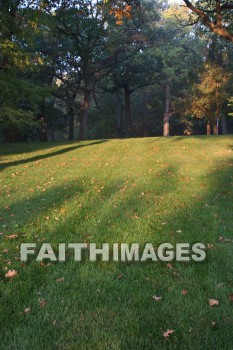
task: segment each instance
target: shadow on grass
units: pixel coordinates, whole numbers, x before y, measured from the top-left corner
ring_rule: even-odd
[[[87,213],[91,213],[89,230],[93,229],[93,232],[89,231],[92,236],[92,240],[100,243],[104,239],[116,239],[111,235],[114,228],[109,225],[109,220],[112,220],[112,210],[115,210],[115,215],[119,216],[117,232],[117,241],[131,241],[132,237],[127,240],[125,235],[128,225],[132,225],[133,220],[136,224],[133,214],[139,209],[135,201],[135,197],[141,193],[142,189],[134,190],[130,191],[130,197],[125,201],[125,194],[120,192],[124,185],[125,181],[123,180],[112,182],[110,186],[106,187],[102,193],[93,192],[93,196],[88,196],[86,202],[73,213],[66,215],[65,222],[61,221],[59,222],[53,221],[52,228],[43,227],[43,219],[37,220],[38,216],[43,217],[49,215],[48,209],[54,210],[54,203],[57,210],[64,206],[66,201],[72,201],[84,194],[85,191],[82,177],[75,184],[71,182],[66,184],[69,196],[62,186],[59,186],[34,196],[27,200],[27,203],[23,200],[11,206],[11,210],[16,214],[16,219],[19,224],[19,236],[28,233],[27,238],[19,238],[22,242],[29,241],[36,241],[39,245],[45,240],[49,242],[82,242],[87,239],[87,227],[84,225],[87,220]],[[90,295],[88,291],[92,289],[96,282],[95,277],[100,278],[100,271],[89,279],[85,275],[85,265],[83,271],[83,265],[77,266],[76,263],[68,262],[65,266],[53,265],[46,267],[39,264],[32,260],[18,268],[14,267],[19,270],[20,278],[11,282],[7,282],[2,273],[1,278],[5,283],[6,288],[0,291],[1,298],[0,309],[0,322],[3,326],[4,339],[8,340],[8,336],[18,329],[18,322],[25,315],[20,311],[25,309],[27,305],[33,305],[31,314],[37,324],[36,318],[40,322],[40,307],[38,303],[39,299],[47,298],[47,285],[51,278],[58,273],[57,268],[62,269],[61,273],[66,275],[66,271],[74,270],[68,289],[71,290],[74,288],[80,289],[77,285],[77,273],[79,273],[79,280],[82,287],[81,293],[85,290],[84,304]],[[50,331],[50,345],[45,345],[44,349],[57,349],[56,340],[53,336],[54,329],[47,323],[46,329]],[[65,298],[65,294],[69,299],[68,304],[70,308],[70,303],[78,303],[74,294],[70,295],[69,291],[65,290],[58,293]],[[166,195],[170,190],[161,185],[156,188],[156,195]],[[62,302],[58,294],[53,292],[53,300],[59,304]],[[16,339],[17,349],[27,349],[26,341],[22,346]],[[88,305],[82,312],[88,315],[91,309]],[[25,319],[21,324],[29,328],[28,319]],[[14,300],[20,299],[20,295],[24,297],[15,306]],[[4,255],[6,260],[10,254],[16,254],[9,249],[9,254]],[[115,201],[120,207],[113,209]],[[92,265],[91,270],[93,268],[98,270],[98,266]],[[108,306],[103,305],[99,307],[103,310]],[[59,332],[66,333],[62,326]],[[38,229],[35,233],[33,228],[34,224]],[[20,212],[26,214],[20,219]],[[108,200],[112,201],[113,205],[108,205]],[[28,230],[26,233],[24,225],[28,226]],[[107,278],[109,278],[109,273],[107,267]],[[99,301],[102,305],[102,295]],[[3,235],[1,238],[7,243]],[[54,348],[50,346],[54,341]],[[99,226],[99,218],[102,223]],[[11,289],[14,282],[14,290]],[[95,312],[96,304],[92,312]],[[57,331],[55,336],[58,337]],[[45,342],[41,339],[42,344]],[[117,269],[121,269],[120,265]],[[61,344],[59,348],[63,348]]]
[[[100,193],[90,194],[80,208],[67,215],[65,220],[56,223],[45,231],[47,241],[75,241],[80,242],[86,239],[93,242],[138,242],[142,244],[149,242],[156,244],[167,241],[173,244],[177,242],[200,242],[212,244],[215,248],[208,250],[208,260],[201,264],[182,264],[174,263],[174,269],[168,269],[165,263],[100,264],[58,263],[45,267],[31,261],[20,268],[20,274],[14,281],[6,283],[6,290],[1,289],[1,309],[0,318],[2,322],[2,348],[22,350],[36,349],[88,350],[93,348],[97,350],[108,349],[120,350],[191,349],[229,349],[232,341],[230,330],[232,319],[228,296],[232,288],[232,270],[230,244],[218,242],[218,237],[232,238],[233,222],[232,214],[233,210],[233,176],[232,159],[208,175],[208,187],[200,194],[190,193],[180,200],[183,205],[167,207],[164,213],[160,213],[162,205],[163,197],[172,195],[178,185],[182,191],[189,191],[189,184],[181,187],[175,167],[168,170],[176,176],[171,177],[165,172],[160,175],[162,179],[167,176],[168,187],[164,186],[163,180],[155,185],[154,178],[150,179],[146,189],[144,183],[121,194],[120,190],[124,187],[124,181],[113,182]],[[38,211],[27,215],[22,221],[22,225],[31,225],[38,215],[45,214],[55,201],[57,210],[68,200],[72,201],[76,195],[84,194],[85,189],[81,177],[79,183],[75,185],[68,183],[70,197],[66,197],[62,187],[50,190],[29,200],[29,207],[36,206]],[[208,300],[211,296],[220,300],[220,306],[214,309],[208,306]],[[175,333],[167,340],[162,337],[162,333],[168,329],[174,329]],[[45,308],[38,307],[38,300],[44,298],[48,303]],[[162,302],[156,302],[151,298],[155,294],[163,296]],[[16,212],[24,206],[20,200],[12,209]],[[188,289],[189,294],[185,297],[181,295],[181,289]],[[41,199],[46,199],[44,208],[38,208]],[[55,283],[58,277],[65,277],[64,283]],[[25,315],[23,309],[30,306],[31,312]],[[165,219],[167,223],[158,231]],[[213,321],[219,326],[210,326]],[[152,196],[147,199],[148,190]],[[118,274],[122,274],[123,278],[117,278]],[[92,237],[86,238],[87,233]]]
[[[172,136],[167,139],[171,139],[172,137],[172,141],[176,142],[181,141],[188,139],[193,139],[200,140],[206,142],[208,142],[211,138],[212,140],[216,139],[223,138],[223,139],[227,137],[231,137],[233,135],[228,134],[228,135],[195,135],[190,135],[176,136]]]
[[[61,155],[74,150],[81,148],[95,145],[103,143],[109,141],[107,140],[99,140],[94,142],[77,145],[65,148],[63,148],[60,150],[53,152],[40,155],[25,159],[21,159],[16,161],[8,162],[1,164],[0,165],[0,170],[2,170],[8,167],[20,165],[25,164],[36,161],[41,161],[39,160],[45,159],[56,156]],[[49,145],[48,143],[49,148],[51,148]],[[62,146],[63,145],[59,145],[57,146]],[[38,150],[36,147],[35,150]],[[57,147],[56,146],[52,146],[55,147]]]

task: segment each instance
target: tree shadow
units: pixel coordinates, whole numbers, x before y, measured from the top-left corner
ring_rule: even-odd
[[[71,261],[44,266],[39,265],[31,260],[20,268],[20,276],[12,282],[7,282],[7,290],[1,289],[2,347],[12,349],[16,347],[20,350],[38,349],[76,349],[78,344],[79,349],[150,350],[161,349],[215,349],[217,342],[223,350],[231,341],[231,311],[228,299],[232,286],[231,244],[218,241],[219,237],[228,238],[233,228],[232,213],[233,175],[232,158],[216,165],[216,169],[206,175],[207,185],[198,193],[191,192],[191,184],[179,180],[179,170],[174,166],[160,173],[161,179],[167,177],[168,186],[164,186],[163,181],[154,183],[157,173],[151,177],[146,190],[143,182],[136,187],[130,187],[124,191],[125,180],[114,181],[100,192],[90,193],[80,208],[78,199],[85,190],[82,176],[77,183],[67,182],[69,198],[61,185],[29,199],[29,207],[33,207],[43,199],[45,203],[44,208],[37,205],[38,211],[33,212],[22,219],[21,225],[26,225],[32,236],[24,239],[30,239],[38,234],[31,226],[38,216],[45,215],[55,201],[57,211],[62,208],[67,200],[71,202],[77,194],[76,209],[66,215],[65,220],[54,221],[51,227],[41,227],[39,242],[48,241],[80,242],[85,240],[98,243],[109,242],[138,242],[142,244],[149,242],[156,244],[167,241],[172,243],[183,242],[211,244],[215,247],[208,249],[208,259],[203,263],[174,263],[172,269],[168,269],[165,263],[77,263]],[[172,199],[177,187],[180,187],[180,206],[173,205],[165,207],[165,213],[160,213],[160,205],[166,196]],[[208,300],[211,296],[220,300],[220,306],[215,309],[208,307]],[[22,201],[13,204],[12,211],[24,210],[27,204]],[[167,340],[161,336],[168,329],[175,329],[175,333]],[[38,305],[38,299],[44,299],[49,302],[43,310]],[[156,302],[151,298],[155,294],[163,296],[162,302]],[[28,306],[32,308],[29,314],[23,313],[23,309]],[[189,294],[184,297],[181,293],[181,289],[188,289]],[[55,283],[58,277],[64,277],[64,283]],[[181,333],[180,328],[182,323],[187,325],[184,333],[184,324]],[[217,323],[217,327],[210,326],[213,320]],[[24,334],[23,343],[19,343],[21,338],[20,334]],[[182,199],[182,190],[188,192]],[[68,230],[72,223],[73,231]],[[18,297],[23,294],[23,300]],[[151,191],[148,199],[147,192]]]
[[[0,164],[0,170],[2,170],[9,167],[16,166],[42,160],[42,159],[46,159],[52,157],[64,154],[68,152],[73,151],[80,148],[101,144],[108,141],[109,140],[100,140],[93,142],[89,143],[81,144],[65,148],[63,148],[57,151],[36,156],[30,158],[22,159],[16,161],[8,162]],[[62,145],[60,146],[65,146],[63,145]],[[52,147],[57,147],[55,146],[54,146]]]
[[[67,192],[63,186],[57,186],[46,191],[21,200],[11,205],[11,211],[16,213],[15,217],[9,219],[5,229],[5,234],[0,237],[7,252],[2,257],[4,262],[11,256],[15,256],[15,247],[11,247],[14,241],[18,247],[20,242],[29,242],[36,241],[39,246],[44,242],[80,242],[92,240],[99,243],[106,240],[110,242],[116,239],[112,234],[113,227],[109,223],[112,217],[112,209],[119,218],[117,232],[117,241],[128,241],[134,237],[127,237],[126,227],[136,221],[134,215],[139,208],[134,198],[141,194],[143,187],[136,190],[132,187],[126,197],[124,193],[125,179],[120,179],[105,187],[101,193],[94,191],[93,196],[89,195],[85,202],[79,206],[78,200],[84,193],[85,189],[83,184],[85,177],[80,177],[77,181],[66,181]],[[22,265],[19,270],[20,276],[17,286],[12,291],[13,284],[7,282],[2,272],[0,279],[6,283],[6,290],[0,291],[1,297],[0,310],[8,310],[0,313],[0,323],[7,326],[3,329],[4,339],[8,339],[10,333],[18,330],[18,315],[25,305],[34,305],[34,314],[36,318],[39,311],[38,300],[44,296],[46,286],[52,275],[57,275],[59,268],[63,274],[74,269],[70,289],[73,282],[76,286],[75,280],[79,270],[79,279],[84,289],[89,288],[92,281],[85,278],[85,267],[69,261],[60,267],[57,264],[45,267],[32,260]],[[75,203],[77,197],[77,201],[75,212],[67,213],[64,221],[59,216],[60,210],[64,208],[67,201]],[[18,224],[18,237],[16,241],[6,240],[5,236],[10,235],[13,229],[15,220]],[[172,189],[161,185],[156,188],[155,195],[164,195]],[[23,300],[20,300],[16,307],[12,298],[13,294],[17,300],[22,288],[26,290]],[[53,300],[61,303],[61,297],[65,291],[58,295],[54,292]],[[99,270],[98,265],[92,264],[87,268],[96,275],[95,269]],[[89,219],[89,231],[87,227],[87,213],[93,213]],[[55,208],[59,220],[51,217]],[[108,205],[108,201],[118,204],[118,208]],[[18,344],[18,348],[27,349],[26,340],[22,346]],[[112,268],[116,271],[121,268],[117,265]],[[22,324],[29,326],[26,318]],[[127,212],[127,208],[133,212]],[[38,227],[36,232],[34,226]],[[116,213],[120,209],[120,214]],[[52,226],[48,226],[51,221]],[[49,324],[46,329],[50,329]]]
[[[229,136],[230,137],[231,135],[229,134],[227,135],[191,135],[175,136],[171,136],[172,140],[172,141],[177,142],[188,139],[194,139],[199,140],[204,142],[208,142],[211,139],[215,140],[213,139],[225,138]]]

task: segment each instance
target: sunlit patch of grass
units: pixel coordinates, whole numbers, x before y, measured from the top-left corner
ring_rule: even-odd
[[[89,141],[60,144],[17,144],[1,146],[1,188],[0,239],[1,243],[0,300],[1,349],[82,349],[148,350],[153,349],[230,349],[232,345],[232,303],[228,298],[233,292],[232,274],[233,186],[233,137],[146,138],[142,139]],[[163,242],[187,242],[191,243],[202,242],[209,246],[206,262],[200,263],[173,263],[170,269],[163,262],[135,263],[92,263],[87,260],[80,263],[69,260],[63,263],[40,264],[32,258],[26,264],[18,260],[20,242],[51,243],[56,246],[60,242],[105,242],[152,243],[156,246]],[[4,276],[9,269],[17,271],[18,275],[10,280]],[[208,301],[211,297],[220,301],[218,306],[210,308]],[[165,339],[163,334],[168,328],[176,331]],[[159,302],[153,301],[153,295],[163,296]],[[184,289],[188,291],[187,295],[180,294]],[[62,277],[64,282],[55,282]]]

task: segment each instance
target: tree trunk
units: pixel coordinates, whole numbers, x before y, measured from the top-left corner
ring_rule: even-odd
[[[132,123],[131,106],[131,101],[130,97],[131,93],[130,90],[128,81],[127,83],[126,81],[124,85],[125,101],[125,126],[126,130],[125,131],[126,137],[128,137],[132,136]]]
[[[170,86],[168,80],[166,83],[166,88],[165,105],[164,119],[163,130],[163,136],[167,137],[168,135],[169,137],[169,127],[170,109]]]
[[[213,135],[217,136],[218,134],[218,124],[217,119],[214,119],[213,122]]]
[[[85,140],[87,136],[87,129],[88,113],[90,102],[90,98],[91,94],[90,90],[85,90],[84,95],[84,97],[83,101],[81,117],[79,135],[79,140]]]
[[[207,123],[207,136],[210,136],[211,134],[211,127],[210,120],[208,120]]]
[[[117,94],[116,93],[117,105],[117,133],[119,138],[123,137],[124,131],[124,123],[123,118],[124,110],[122,101],[121,97]]]
[[[54,131],[52,127],[50,129],[50,135],[51,141],[55,141]]]
[[[47,130],[47,126],[46,122],[45,117],[41,117],[40,124],[40,131],[39,133],[40,137],[40,141],[44,141],[47,142],[48,140]]]
[[[220,96],[219,89],[217,88],[215,93],[216,99],[216,112],[213,124],[213,134],[217,136],[219,133],[219,118],[221,109]]]
[[[142,112],[143,120],[143,137],[147,137],[147,116],[146,112],[147,108],[146,107],[147,95],[145,92],[143,95],[142,108],[143,114]]]
[[[74,118],[75,120],[74,115],[74,111],[73,106],[69,108],[69,114],[68,118],[69,122],[69,140],[74,140]]]
[[[227,135],[228,133],[227,124],[225,116],[224,115],[221,119],[222,133],[223,135]]]

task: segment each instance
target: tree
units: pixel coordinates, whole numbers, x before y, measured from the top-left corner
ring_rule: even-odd
[[[218,121],[221,117],[221,111],[224,103],[226,103],[228,96],[226,89],[230,77],[229,73],[225,72],[222,68],[213,64],[205,64],[204,70],[200,76],[200,82],[194,85],[192,99],[190,107],[189,113],[198,118],[205,118],[207,123],[207,135],[211,135],[211,126],[214,135],[218,135]]]
[[[221,37],[233,43],[233,31],[231,19],[232,19],[233,3],[231,3],[227,0],[222,2],[221,0],[197,1],[195,5],[188,0],[183,0],[186,5],[196,16],[196,18],[193,23],[197,23],[200,20],[202,24],[206,27],[212,32]]]
[[[180,18],[186,18],[187,15],[185,11],[175,4],[176,5],[170,5],[167,9],[163,9],[163,33],[161,43],[155,50],[155,54],[159,63],[158,79],[159,79],[161,88],[163,89],[164,110],[163,117],[163,136],[170,136],[170,117],[175,114],[177,106],[176,105],[176,100],[182,98],[186,99],[194,78],[194,69],[201,64],[200,55],[196,53],[202,49],[199,41],[195,36],[191,28],[187,27],[181,31],[174,31],[174,28],[178,28],[179,24],[176,15]]]
[[[60,45],[61,54],[58,59],[60,66],[56,72],[60,71],[60,77],[63,83],[67,88],[67,95],[72,97],[67,100],[69,101],[70,127],[70,134],[69,138],[73,139],[74,108],[71,106],[77,98],[80,102],[80,118],[79,139],[82,140],[87,137],[88,112],[90,107],[91,97],[95,89],[96,84],[112,70],[111,66],[116,60],[122,49],[119,39],[116,42],[116,30],[109,31],[109,16],[112,21],[108,10],[104,7],[102,2],[91,2],[87,0],[79,0],[62,5],[55,10],[57,23],[56,30],[56,35],[61,38]],[[82,102],[78,96],[82,92]],[[123,33],[123,29],[120,29]]]
[[[35,118],[37,112],[43,96],[47,93],[43,86],[39,84],[33,79],[35,74],[39,71],[43,63],[39,54],[36,48],[36,40],[35,31],[38,30],[36,19],[38,12],[30,7],[23,1],[6,0],[0,3],[1,20],[0,25],[0,44],[1,48],[0,59],[0,122],[1,128],[7,141],[14,141],[21,140],[26,138],[25,130],[37,125]]]
[[[199,22],[199,21],[212,32],[221,37],[233,43],[233,29],[231,19],[232,17],[233,3],[227,0],[223,2],[220,0],[200,0],[195,3],[191,2],[188,0],[183,0],[186,7],[195,15],[195,19],[191,16],[192,19],[191,24],[195,24]],[[115,12],[115,16],[120,15],[120,22],[122,22],[122,17],[124,17],[124,12],[122,16],[121,8],[125,6],[123,5],[128,2],[123,0],[116,1],[110,1],[110,3],[114,4],[117,9]],[[138,2],[133,0],[130,2],[134,7],[138,6]],[[105,2],[108,3],[108,0]]]

